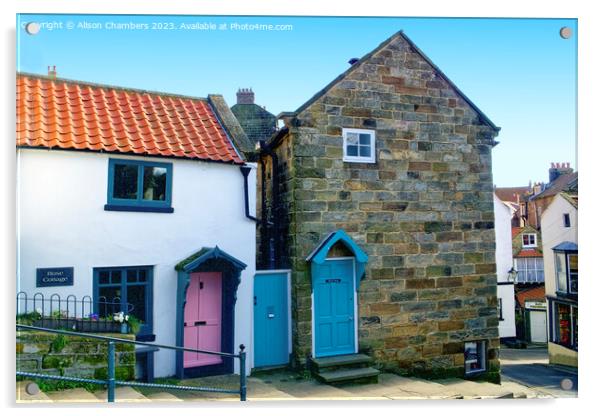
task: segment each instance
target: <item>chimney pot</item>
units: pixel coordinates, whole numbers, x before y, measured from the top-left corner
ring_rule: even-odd
[[[237,93],[237,104],[254,104],[254,93],[251,88],[244,88],[240,89],[240,87]]]

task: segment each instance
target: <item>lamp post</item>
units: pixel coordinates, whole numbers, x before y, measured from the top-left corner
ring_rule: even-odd
[[[515,267],[513,267],[508,271],[507,280],[514,283],[516,282],[516,278],[518,274],[518,271],[513,268]]]

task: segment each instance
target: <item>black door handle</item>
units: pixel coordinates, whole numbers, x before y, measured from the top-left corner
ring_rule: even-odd
[[[206,321],[197,321],[193,324],[196,326],[202,326],[206,325]]]

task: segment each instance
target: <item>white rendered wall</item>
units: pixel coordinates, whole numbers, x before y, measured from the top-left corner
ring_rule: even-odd
[[[500,200],[494,193],[494,210],[495,226],[496,248],[496,260],[497,282],[508,282],[508,272],[513,266],[511,223],[513,213],[511,208]],[[515,306],[514,287],[512,284],[497,285],[497,296],[502,299],[502,314],[503,320],[499,320],[499,336],[502,338],[516,336],[515,318],[514,310]]]
[[[511,208],[505,204],[494,194],[494,209],[495,227],[496,249],[496,260],[497,282],[507,282],[508,272],[513,266],[512,239],[511,225],[512,215]]]
[[[18,245],[17,250],[17,291],[41,292],[48,296],[55,292],[64,297],[72,293],[79,298],[85,295],[93,296],[92,272],[94,267],[154,265],[154,327],[157,343],[175,345],[176,264],[201,248],[217,246],[248,265],[242,273],[235,310],[235,353],[241,343],[247,346],[248,355],[252,355],[252,283],[255,270],[255,223],[245,217],[244,208],[243,177],[237,165],[175,159],[138,157],[92,152],[23,149],[18,151],[17,218]],[[107,200],[108,158],[156,161],[173,164],[172,213],[120,212],[103,210]],[[43,288],[35,288],[36,267],[74,267],[74,286]],[[163,350],[155,354],[155,371],[157,377],[173,375],[175,371],[175,352]],[[256,174],[249,173],[250,208],[254,214]],[[253,362],[250,356],[247,361],[247,372]],[[238,360],[234,370],[238,372]]]
[[[556,282],[554,257],[552,248],[563,242],[572,242],[577,244],[577,230],[578,226],[577,221],[578,217],[576,208],[572,205],[562,196],[558,193],[553,200],[543,213],[541,220],[541,232],[544,261],[544,270],[546,294],[555,296],[556,292]],[[570,222],[570,227],[564,227],[564,213],[569,214]]]

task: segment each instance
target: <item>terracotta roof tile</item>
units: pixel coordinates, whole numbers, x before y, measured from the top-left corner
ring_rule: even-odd
[[[54,80],[38,76],[19,74],[17,78],[17,146],[88,150],[208,160],[239,164],[243,162],[209,104],[203,99],[175,96],[136,90],[128,90],[110,86],[92,85],[64,80]]]
[[[545,286],[543,285],[521,291],[516,294],[516,298],[521,307],[525,307],[525,302],[530,300],[535,301],[545,301]]]
[[[539,251],[535,249],[523,249],[513,257],[525,258],[523,257],[543,257],[543,254]]]

